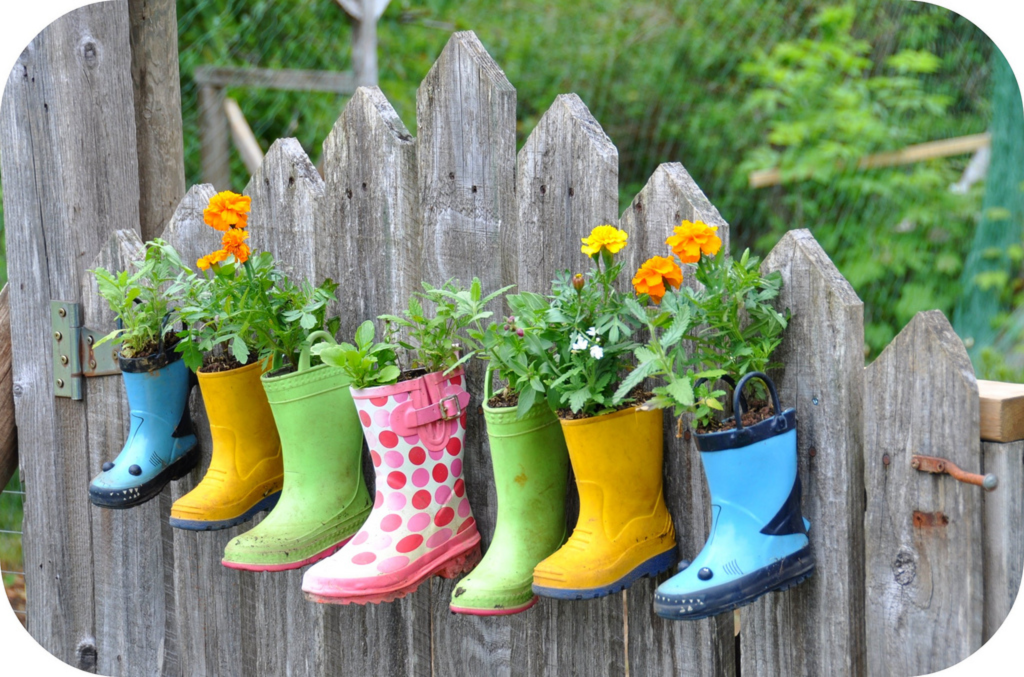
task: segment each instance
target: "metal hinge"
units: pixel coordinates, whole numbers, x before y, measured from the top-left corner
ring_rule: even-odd
[[[116,342],[106,344],[94,350],[94,343],[106,334],[83,327],[81,304],[62,301],[51,301],[51,315],[53,354],[54,396],[82,400],[82,377],[113,375],[121,373],[118,362],[118,346]]]

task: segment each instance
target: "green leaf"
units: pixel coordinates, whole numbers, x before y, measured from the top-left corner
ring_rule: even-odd
[[[521,418],[533,407],[536,400],[537,391],[532,388],[527,388],[519,393],[519,399],[517,407],[517,418]]]
[[[357,346],[361,349],[368,347],[374,339],[375,335],[375,328],[373,322],[369,320],[365,320],[358,328],[355,334],[355,339]]]
[[[241,364],[246,364],[249,354],[249,349],[243,339],[236,335],[231,344],[231,351],[236,360]]]
[[[694,404],[694,395],[691,382],[688,377],[678,377],[666,386],[666,390],[676,401],[688,408]]]
[[[638,385],[653,372],[656,366],[656,362],[650,361],[641,364],[631,371],[621,383],[613,395],[612,400],[613,403],[618,403],[628,395],[630,391]]]
[[[397,381],[398,377],[400,376],[401,370],[396,365],[388,365],[380,370],[377,376],[378,383],[383,384],[391,384]]]
[[[571,410],[575,413],[578,413],[592,396],[590,390],[586,387],[584,387],[569,394],[569,402]]]

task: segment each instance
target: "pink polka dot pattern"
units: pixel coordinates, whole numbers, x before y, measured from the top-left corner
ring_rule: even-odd
[[[376,555],[373,553],[364,551],[359,553],[354,556],[351,560],[354,564],[361,565],[367,564],[371,563],[376,560]]]
[[[408,556],[400,555],[382,561],[377,565],[377,569],[383,573],[391,573],[399,570],[408,565],[410,560]]]
[[[392,532],[398,529],[402,523],[402,517],[397,513],[391,513],[383,517],[380,523],[380,527],[383,531]]]
[[[467,417],[465,412],[457,419],[444,423],[444,429],[452,435],[436,452],[425,448],[432,436],[425,427],[401,437],[391,427],[391,413],[401,404],[411,402],[418,408],[429,405],[424,390],[368,397],[391,388],[386,387],[354,392],[356,407],[375,469],[377,488],[373,509],[357,535],[334,555],[314,565],[311,570],[329,570],[329,577],[341,579],[368,579],[408,571],[418,571],[415,565],[422,558],[451,542],[455,535],[476,530],[464,478],[463,442]],[[464,377],[454,376],[446,382],[459,389]],[[402,382],[401,387],[424,387],[421,382]]]

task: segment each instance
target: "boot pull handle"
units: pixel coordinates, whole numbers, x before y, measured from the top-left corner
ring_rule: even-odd
[[[761,380],[767,387],[771,396],[774,414],[775,417],[779,417],[781,413],[781,409],[777,392],[773,381],[765,374],[761,372],[750,372],[742,377],[734,390],[733,403],[734,413],[737,431],[742,429],[742,411],[740,408],[743,388],[750,380],[755,378]]]
[[[732,377],[727,374],[715,379],[723,381],[727,384],[736,392],[736,384]],[[702,384],[708,381],[707,377],[702,377],[695,382],[693,386],[694,390]],[[741,393],[740,398],[740,402],[745,409],[749,408],[745,397]],[[734,408],[734,416],[736,412]]]
[[[311,363],[311,346],[319,340],[323,340],[333,345],[337,345],[337,342],[331,334],[323,330],[319,330],[310,334],[306,341],[300,354],[298,370],[300,372],[310,369]]]

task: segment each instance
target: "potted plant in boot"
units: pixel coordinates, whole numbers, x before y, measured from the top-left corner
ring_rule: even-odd
[[[534,567],[564,544],[567,535],[565,509],[568,474],[568,454],[561,428],[548,402],[541,381],[541,363],[526,350],[527,342],[543,341],[530,329],[517,326],[517,317],[510,315],[483,325],[494,314],[486,308],[509,287],[483,297],[479,280],[475,278],[469,289],[438,289],[427,292],[431,298],[445,297],[457,304],[459,316],[470,320],[462,336],[472,356],[486,361],[483,410],[487,431],[498,505],[494,536],[481,563],[455,586],[449,607],[453,612],[474,615],[508,615],[531,609],[538,599],[532,589]],[[505,386],[495,394],[493,387],[495,378]]]
[[[362,470],[362,431],[349,388],[351,378],[340,368],[320,362],[310,349],[319,344],[333,345],[338,318],[325,319],[327,304],[334,299],[335,284],[329,280],[314,289],[308,282],[299,286],[283,278],[269,292],[276,320],[271,324],[278,354],[284,354],[284,366],[262,376],[262,383],[282,444],[285,479],[280,499],[272,512],[254,528],[228,542],[222,562],[226,567],[255,571],[279,571],[300,568],[331,555],[348,541],[364,522],[372,506]]]
[[[536,335],[538,340],[527,341],[526,348],[540,363],[540,384],[551,407],[558,412],[580,498],[580,514],[575,529],[565,544],[535,567],[533,589],[538,595],[562,599],[589,599],[621,591],[643,576],[655,576],[674,565],[677,557],[674,527],[663,496],[663,431],[661,410],[644,410],[640,406],[648,395],[637,388],[616,403],[612,399],[631,358],[637,324],[624,305],[628,297],[615,287],[621,267],[613,258],[627,243],[627,234],[611,226],[598,226],[583,242],[582,250],[594,263],[586,275],[563,273],[555,280],[550,297],[524,293],[508,299],[527,336]]]
[[[107,461],[89,486],[90,501],[95,505],[108,508],[129,508],[150,501],[170,482],[190,472],[198,463],[199,451],[189,412],[188,398],[193,382],[180,354],[174,351],[176,340],[170,318],[175,297],[168,290],[183,267],[177,252],[163,240],[146,242],[144,259],[133,263],[133,272],[112,273],[102,268],[93,269],[99,292],[117,315],[120,327],[96,343],[97,347],[109,341],[121,342],[118,358],[131,412],[131,427],[123,449],[113,461]]]
[[[413,296],[402,317],[381,316],[388,326],[385,342],[376,343],[374,326],[367,321],[358,329],[354,344],[320,348],[320,358],[347,371],[352,380],[352,393],[375,470],[376,488],[373,510],[356,536],[333,556],[311,567],[304,576],[302,588],[309,600],[325,603],[348,604],[382,603],[406,596],[435,574],[449,579],[471,570],[480,559],[480,539],[462,478],[466,417],[471,395],[463,388],[463,376],[456,338],[464,323],[457,319],[455,305],[442,300],[431,313],[423,308],[423,294]],[[396,342],[412,356],[408,370],[399,369],[394,334],[401,327],[409,339]]]
[[[656,613],[670,619],[701,619],[746,605],[769,591],[787,589],[810,576],[815,566],[807,535],[809,524],[801,515],[801,488],[797,473],[795,409],[781,410],[774,384],[764,372],[787,324],[788,316],[779,313],[770,305],[782,284],[778,272],[764,276],[748,250],[738,261],[717,254],[720,244],[712,226],[684,221],[667,242],[683,263],[697,263],[695,274],[701,289],[660,290],[653,266],[647,261],[633,280],[642,301],[648,299],[661,306],[642,308],[638,302],[629,306],[635,317],[646,324],[650,341],[636,350],[638,365],[626,382],[653,376],[664,380],[646,406],[673,408],[681,426],[684,415],[691,414],[712,501],[712,524],[706,545],[686,568],[657,587],[654,604]],[[720,399],[726,393],[713,387],[716,379],[737,384],[732,395],[734,416],[719,422],[713,414],[724,409]],[[757,387],[746,408],[744,393],[747,383]]]
[[[172,505],[170,523],[173,527],[191,530],[218,530],[244,523],[262,511],[273,509],[279,498],[284,478],[280,438],[260,378],[275,360],[274,338],[269,332],[273,316],[268,295],[278,276],[270,253],[253,255],[246,242],[250,198],[225,191],[214,196],[204,214],[206,224],[223,233],[221,249],[199,259],[196,264],[203,274],[190,273],[179,282],[185,291],[180,314],[184,325],[177,348],[184,356],[185,364],[196,372],[210,426],[213,444],[209,469],[196,487]]]

